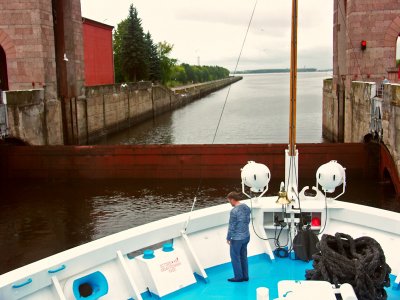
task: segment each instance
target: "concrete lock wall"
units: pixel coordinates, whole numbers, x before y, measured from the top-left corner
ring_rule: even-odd
[[[352,142],[361,142],[364,140],[364,136],[370,132],[371,116],[371,99],[376,95],[371,95],[371,88],[372,84],[358,81],[352,81],[352,92],[350,96],[350,101],[347,102],[345,107],[350,114],[346,117],[350,117],[351,122],[346,123],[349,125],[345,125],[345,141]]]
[[[334,101],[332,90],[332,79],[325,79],[323,82],[323,96],[322,119],[322,129],[323,137],[331,141],[336,141],[337,132],[338,124],[338,119],[336,114],[337,110],[337,101]]]
[[[43,89],[37,89],[35,90],[6,92],[8,123],[9,135],[20,139],[32,145],[59,145],[63,143],[61,116],[61,103],[57,100],[53,100],[45,101],[45,94]]]
[[[89,144],[110,133],[118,131],[177,108],[187,104],[227,85],[228,85],[242,78],[235,77],[216,81],[179,88],[172,90],[160,85],[154,85],[149,82],[141,82],[133,84],[121,85],[111,85],[91,87],[86,87],[86,97],[75,100],[71,100],[72,115],[77,115],[75,125],[73,121],[70,127],[77,127],[74,131],[76,138],[75,144]]]
[[[391,157],[380,157],[381,161],[381,173],[386,169],[391,175],[392,180],[395,181],[400,177],[400,84],[384,84],[382,96],[378,98],[382,102],[381,121],[383,133],[382,141],[387,150],[380,152],[386,156],[390,154]],[[372,99],[376,96],[371,94],[373,91],[373,83],[368,82],[352,81],[351,86],[350,93],[346,94],[346,99],[344,113],[344,141],[347,143],[358,143],[363,141],[365,136],[370,134]],[[332,141],[337,141],[339,124],[338,98],[332,91],[332,80],[324,80],[323,107],[323,136]]]
[[[387,132],[387,135],[384,134],[383,140],[393,158],[399,174],[400,174],[400,84],[391,84],[389,85],[385,85],[383,96],[383,130]]]
[[[134,125],[153,117],[180,107],[241,79],[241,77],[230,77],[230,78],[178,88],[172,90],[160,85],[154,85],[150,82],[145,82],[87,87],[83,96],[62,99],[63,103],[59,100],[45,98],[46,93],[43,89],[20,91],[6,91],[9,121],[9,132],[11,137],[18,138],[32,145],[61,145],[66,143],[75,144],[89,144],[108,134]],[[65,111],[62,115],[62,107]]]

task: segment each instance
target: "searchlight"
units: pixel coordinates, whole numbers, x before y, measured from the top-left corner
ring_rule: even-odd
[[[262,196],[266,193],[268,189],[268,185],[271,177],[271,174],[269,169],[266,165],[254,162],[255,161],[249,161],[241,170],[242,188],[242,192],[250,198],[253,198],[245,192],[245,186],[249,187],[251,192],[258,193],[262,193],[258,197]]]
[[[337,161],[333,160],[329,162],[320,166],[317,171],[316,174],[317,187],[320,185],[322,189],[325,193],[333,193],[338,186],[343,185],[342,193],[335,197],[334,199],[336,199],[340,196],[345,193],[346,179],[345,168],[343,168]]]

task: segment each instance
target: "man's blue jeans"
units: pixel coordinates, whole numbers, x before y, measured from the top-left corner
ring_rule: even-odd
[[[230,243],[230,255],[234,273],[234,278],[239,280],[242,279],[249,279],[248,272],[247,246],[249,242],[250,238],[249,236],[248,238],[241,240],[231,240]]]

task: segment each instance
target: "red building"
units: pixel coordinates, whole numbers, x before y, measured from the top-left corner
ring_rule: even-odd
[[[112,36],[113,27],[96,21],[85,18],[83,18],[83,31],[84,53],[85,85],[88,86],[110,84],[114,84],[114,68],[113,59]]]

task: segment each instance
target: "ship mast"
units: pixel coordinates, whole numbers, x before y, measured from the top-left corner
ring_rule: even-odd
[[[290,76],[290,105],[289,128],[289,156],[295,156],[296,144],[296,102],[297,80],[297,39],[298,9],[298,0],[292,0],[292,15],[291,38],[291,53]]]
[[[286,190],[287,194],[287,201],[297,202],[298,194],[298,152],[296,148],[296,102],[297,80],[297,35],[298,13],[298,0],[292,0],[292,11],[291,34],[291,51],[290,74],[290,103],[289,126],[289,143],[288,148],[285,152],[285,184],[283,190]]]

